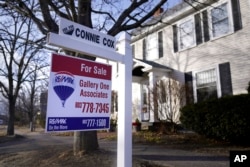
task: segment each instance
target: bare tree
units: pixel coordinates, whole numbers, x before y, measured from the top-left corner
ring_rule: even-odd
[[[45,74],[44,76],[42,70],[47,67],[48,67],[48,64],[45,57],[41,56],[36,56],[36,58],[29,66],[28,71],[30,74],[26,80],[26,82],[22,84],[21,91],[19,94],[18,99],[19,102],[16,108],[19,111],[26,113],[28,117],[30,127],[30,131],[34,131],[34,122],[38,111],[39,112],[40,111],[39,96],[44,83],[42,82],[48,80],[48,76],[47,78]]]
[[[113,0],[103,0],[99,1],[89,0],[77,0],[79,1],[71,0],[60,1],[48,0],[0,0],[0,6],[3,8],[9,7],[15,11],[26,17],[31,18],[41,32],[41,33],[46,34],[49,32],[53,32],[58,33],[57,15],[58,16],[65,18],[89,27],[97,29],[113,36],[118,34],[123,31],[128,31],[138,27],[149,26],[144,24],[148,19],[152,18],[153,14],[169,0],[139,0],[127,1],[127,6],[124,6],[125,3],[123,1]],[[94,150],[98,148],[97,136],[96,131],[92,131],[88,132],[75,132],[74,145],[74,153],[81,151],[87,151]],[[95,58],[87,55],[80,56],[87,58],[95,61]],[[153,22],[154,25],[158,22]],[[35,6],[32,9],[31,6]]]
[[[0,91],[5,99],[7,99],[8,103],[9,117],[7,132],[7,135],[14,135],[14,131],[15,109],[16,101],[22,84],[27,80],[29,76],[33,71],[28,71],[30,63],[34,61],[38,52],[40,48],[30,41],[35,41],[40,45],[41,40],[37,39],[37,32],[34,31],[33,26],[32,20],[30,18],[24,17],[18,13],[14,12],[7,7],[4,9],[0,9],[0,15],[1,19],[0,26],[0,54],[2,58],[1,60],[0,77]]]
[[[157,113],[157,117],[159,121],[163,123],[167,123],[171,132],[175,132],[175,124],[178,124],[179,122],[180,111],[179,111],[181,107],[185,105],[186,95],[185,86],[179,82],[173,79],[169,78],[167,79],[163,79],[156,82],[154,86],[150,92],[152,97],[150,101],[150,109]],[[160,129],[163,131],[166,129]]]

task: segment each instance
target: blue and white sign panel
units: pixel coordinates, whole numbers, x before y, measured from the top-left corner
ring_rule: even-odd
[[[51,70],[50,75],[50,81],[48,95],[48,102],[46,120],[46,132],[59,131],[79,131],[109,129],[110,123],[111,92],[111,67],[112,66],[95,62],[72,57],[55,54],[52,54]]]

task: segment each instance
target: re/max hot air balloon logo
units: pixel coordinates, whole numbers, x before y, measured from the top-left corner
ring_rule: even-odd
[[[55,92],[60,99],[63,107],[64,107],[67,99],[71,96],[74,91],[75,87],[75,80],[74,75],[70,73],[65,71],[60,71],[62,72],[56,72],[58,73],[54,74],[53,82],[53,88]]]

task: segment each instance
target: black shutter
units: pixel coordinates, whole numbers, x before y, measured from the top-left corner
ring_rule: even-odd
[[[142,45],[143,49],[142,47],[143,51],[143,60],[146,60],[146,39],[143,39],[143,47]]]
[[[203,27],[204,41],[206,42],[210,40],[209,31],[208,16],[207,11],[206,10],[202,12],[203,22]]]
[[[185,73],[185,81],[186,97],[186,104],[193,104],[194,102],[193,87],[193,79],[192,72],[189,72]]]
[[[158,52],[159,58],[163,57],[163,34],[161,30],[159,33],[158,31]]]
[[[132,55],[135,59],[135,45],[132,45]]]
[[[201,22],[201,18],[199,13],[195,15],[195,26],[196,40],[196,44],[198,45],[202,43],[202,33]]]
[[[222,96],[232,95],[233,94],[232,87],[231,73],[230,68],[230,64],[228,61],[227,63],[219,64],[220,80],[221,88]]]
[[[177,26],[175,25],[173,25],[173,44],[174,52],[178,52],[178,35]]]
[[[241,16],[240,7],[239,0],[231,0],[232,8],[233,19],[234,27],[234,31],[238,31],[238,30],[242,29],[242,23]]]

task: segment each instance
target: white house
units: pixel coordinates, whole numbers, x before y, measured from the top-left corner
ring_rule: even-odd
[[[133,71],[133,119],[138,119],[145,122],[156,122],[167,117],[167,113],[174,113],[173,120],[178,123],[179,115],[172,103],[184,104],[180,100],[176,102],[173,91],[169,90],[174,86],[167,87],[164,91],[168,98],[162,101],[159,100],[159,93],[164,93],[157,88],[158,94],[152,93],[156,84],[159,86],[161,81],[168,84],[174,81],[181,85],[186,85],[186,91],[181,91],[185,96],[185,102],[189,103],[198,102],[213,97],[220,97],[235,94],[247,93],[246,88],[250,79],[250,2],[242,0],[199,0],[199,2],[190,0],[189,3],[183,2],[172,8],[163,12],[159,15],[152,18],[147,24],[152,24],[151,26],[134,30],[131,45],[133,49],[134,60]],[[166,112],[165,116],[160,110],[165,107]],[[156,103],[159,105],[152,104],[152,102]],[[156,23],[159,19],[161,22]]]

